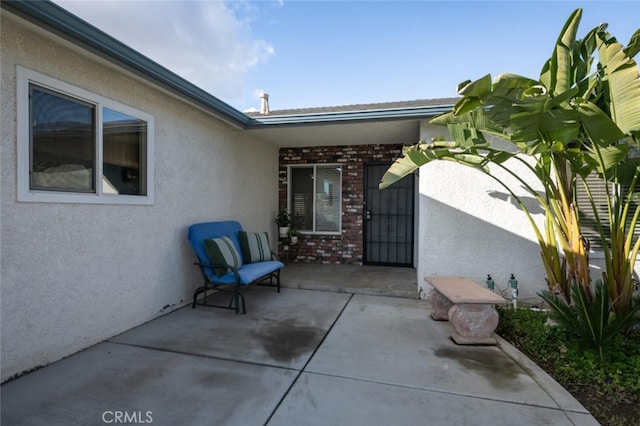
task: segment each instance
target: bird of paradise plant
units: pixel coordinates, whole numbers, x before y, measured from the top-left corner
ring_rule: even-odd
[[[380,187],[385,188],[424,165],[436,160],[446,160],[477,168],[494,179],[512,195],[530,222],[540,246],[549,291],[563,296],[567,303],[571,302],[572,284],[581,285],[588,297],[592,297],[589,264],[589,242],[582,236],[579,210],[596,206],[578,206],[575,195],[577,184],[587,185],[586,177],[595,172],[606,179],[619,181],[640,163],[627,155],[629,146],[637,146],[640,133],[640,83],[637,64],[632,58],[640,49],[640,30],[636,31],[626,49],[606,32],[606,24],[596,27],[580,40],[576,36],[583,9],[577,9],[570,16],[559,35],[551,57],[544,65],[538,80],[511,74],[501,74],[494,79],[487,75],[473,82],[467,81],[458,85],[458,93],[462,96],[450,112],[434,118],[431,122],[448,128],[450,139],[441,137],[404,148],[402,157],[392,165],[382,179]],[[627,279],[631,276],[639,244],[630,233],[611,241],[610,249],[605,252],[607,267],[606,277],[613,303],[628,306],[629,295]],[[545,215],[544,228],[539,227],[527,207],[507,183],[495,174],[494,170],[504,171],[537,200]],[[514,171],[513,164],[520,164],[533,173],[545,192],[540,195],[529,182]],[[619,211],[627,216],[631,205],[617,202],[613,196],[609,216]],[[512,143],[507,147],[494,143],[493,136]],[[592,66],[596,49],[599,58],[594,71]],[[609,217],[615,227],[621,225],[617,217]],[[607,236],[601,227],[601,238],[606,242]]]

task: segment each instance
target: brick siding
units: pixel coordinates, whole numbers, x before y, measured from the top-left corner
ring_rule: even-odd
[[[341,235],[300,235],[298,244],[290,247],[290,251],[284,256],[287,260],[295,262],[333,264],[362,264],[364,252],[363,242],[364,228],[363,220],[365,164],[391,163],[401,156],[403,144],[393,144],[389,145],[363,145],[290,148],[281,148],[279,154],[279,209],[287,208],[287,170],[287,166],[297,164],[311,164],[334,163],[342,165],[342,204],[341,208],[342,230]]]

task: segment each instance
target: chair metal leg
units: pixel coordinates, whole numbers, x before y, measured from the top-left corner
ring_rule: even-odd
[[[239,293],[239,296],[242,302],[242,311],[243,315],[246,314],[246,310],[245,301],[244,295],[241,293]]]
[[[204,292],[206,293],[206,291],[204,287],[199,287],[194,293],[193,298],[192,309],[195,309],[198,295]],[[205,295],[206,297],[206,294]]]
[[[234,309],[234,301],[235,293],[232,293],[230,298],[229,301],[228,305],[228,309]]]
[[[240,290],[240,286],[238,283],[234,291],[233,297],[234,303],[235,313],[238,314],[240,309],[239,300]]]

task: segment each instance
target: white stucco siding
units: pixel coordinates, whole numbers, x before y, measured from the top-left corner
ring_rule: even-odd
[[[491,274],[497,286],[507,289],[510,273],[514,274],[518,281],[521,298],[528,301],[538,301],[537,293],[547,288],[545,279],[546,275],[540,255],[540,250],[532,227],[525,215],[505,189],[494,180],[477,170],[454,163],[442,161],[432,163],[419,170],[419,216],[418,224],[419,256],[417,269],[419,285],[427,292],[429,286],[424,283],[424,277],[430,275],[462,276],[484,284],[487,274]],[[536,200],[526,192],[516,180],[494,166],[492,170],[519,195],[534,217],[540,230],[544,232],[544,215]],[[604,266],[602,251],[590,254],[592,284],[602,277]],[[427,141],[436,136],[446,133],[446,129],[423,122],[421,129],[421,139]],[[531,176],[527,180],[535,189],[542,192],[541,186],[524,166],[511,161],[508,166],[522,177]],[[635,277],[640,276],[640,262],[635,263]]]
[[[423,166],[419,172],[419,201],[420,215],[418,236],[420,243],[418,270],[418,282],[427,291],[428,287],[423,280],[424,276],[433,275],[466,277],[483,284],[490,273],[500,288],[506,288],[511,272],[519,280],[520,297],[528,298],[546,287],[544,270],[539,253],[539,248],[532,228],[525,215],[505,189],[501,187],[491,178],[477,170],[451,162],[441,161]],[[497,171],[497,175],[501,176],[516,192],[533,212],[539,212],[534,201],[513,178]],[[421,130],[421,139],[426,140],[445,133],[447,129],[423,123]],[[526,176],[527,172],[524,166],[513,164],[522,176]],[[540,213],[534,216],[541,227],[544,216]]]
[[[186,239],[187,225],[199,221],[237,219],[249,230],[270,230],[275,240],[273,218],[277,205],[278,152],[276,147],[259,141],[246,132],[236,130],[207,114],[84,53],[52,36],[45,37],[41,32],[8,17],[3,10],[1,27],[2,97],[1,206],[0,210],[2,381],[22,371],[52,362],[147,321],[190,300],[194,288],[202,283],[200,274],[192,264],[194,258]],[[150,206],[71,204],[16,202],[16,64],[25,67],[153,115],[155,120],[155,202]]]

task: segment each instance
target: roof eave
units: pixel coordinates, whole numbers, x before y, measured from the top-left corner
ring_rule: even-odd
[[[49,1],[34,1],[2,0],[1,7],[21,17],[95,53],[121,66],[130,71],[202,106],[226,122],[237,127],[244,128],[252,124],[255,120],[143,55],[128,46],[57,5]]]
[[[423,119],[430,118],[451,111],[453,104],[448,104],[444,105],[436,105],[420,107],[367,110],[334,112],[284,115],[262,116],[254,118],[254,122],[246,127],[252,129],[263,128],[266,126],[291,126],[309,124],[325,124],[345,122],[382,121],[417,119]]]

